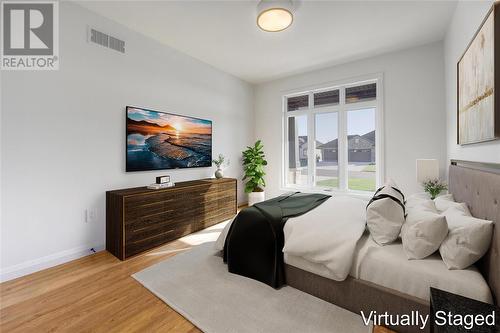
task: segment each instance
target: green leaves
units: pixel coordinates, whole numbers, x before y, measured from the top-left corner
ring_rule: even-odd
[[[267,161],[265,159],[265,155],[263,149],[263,145],[260,139],[252,147],[248,146],[246,150],[242,152],[243,156],[243,164],[245,176],[244,174],[243,180],[247,181],[245,185],[245,192],[249,193],[252,192],[259,192],[263,191],[262,187],[264,187],[265,183],[264,179],[265,173],[263,169],[263,166],[267,165]]]
[[[225,158],[223,154],[219,154],[217,159],[212,160],[212,162],[218,167],[216,168],[220,168],[223,164],[225,160]]]
[[[430,180],[423,182],[422,186],[423,185],[425,192],[429,193],[431,197],[431,199],[435,199],[442,191],[447,190],[447,185],[444,183],[436,179],[437,180]]]

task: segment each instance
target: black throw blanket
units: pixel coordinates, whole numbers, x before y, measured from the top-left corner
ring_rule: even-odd
[[[229,272],[245,276],[263,282],[274,288],[279,288],[285,283],[283,254],[282,250],[284,246],[284,235],[283,228],[288,218],[299,216],[315,208],[327,200],[331,196],[320,194],[307,194],[298,192],[291,194],[284,195],[254,205],[243,210],[237,215],[232,224],[227,235],[224,247],[224,260],[228,265]]]

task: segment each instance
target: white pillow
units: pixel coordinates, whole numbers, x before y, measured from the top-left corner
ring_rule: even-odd
[[[468,208],[467,204],[463,203],[456,203],[456,205],[453,205],[443,212],[440,214],[446,214],[444,213],[451,214],[456,214],[468,216],[472,216],[469,209]]]
[[[403,247],[408,259],[422,259],[432,254],[439,249],[442,242],[448,234],[448,227],[445,216],[439,215],[432,200],[420,200],[419,203],[407,208],[407,215],[405,223],[403,225],[401,234]]]
[[[447,210],[452,207],[455,207],[460,206],[466,215],[471,215],[465,203],[456,203],[452,194],[447,194],[445,195],[439,196],[434,199],[434,202],[438,211],[443,212]]]
[[[399,189],[399,187],[395,181],[394,179],[390,178],[388,178],[385,182],[384,186],[388,186],[395,187]]]
[[[380,245],[384,245],[392,242],[397,239],[400,233],[405,217],[404,197],[397,187],[388,185],[385,185],[376,192],[367,207],[366,215],[367,219],[367,226],[375,242]]]
[[[438,212],[437,211],[434,202],[431,200],[429,195],[425,193],[416,193],[418,194],[413,194],[408,197],[405,204],[406,208],[408,208],[415,207],[424,203],[428,206],[430,205],[432,207],[432,211]]]
[[[409,196],[406,200],[405,204],[406,208],[413,207],[414,207],[417,205],[418,205],[424,201],[430,200],[430,197],[426,196],[426,194],[424,193],[417,193]]]
[[[488,251],[491,241],[493,230],[493,222],[466,215],[463,211],[463,207],[456,206],[448,208],[443,214],[447,220],[449,231],[447,236],[442,243],[439,249],[442,258],[448,269],[464,269],[475,263],[478,260]]]

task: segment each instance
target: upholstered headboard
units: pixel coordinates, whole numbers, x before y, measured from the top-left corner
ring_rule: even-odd
[[[457,202],[465,202],[468,206],[473,216],[483,219],[491,220],[495,223],[494,232],[491,245],[487,254],[481,259],[477,265],[489,285],[497,304],[500,304],[500,164],[494,164],[471,162],[466,161],[452,160],[449,170],[449,190],[453,195]]]

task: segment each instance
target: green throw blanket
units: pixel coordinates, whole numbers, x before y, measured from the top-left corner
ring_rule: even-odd
[[[288,218],[299,216],[310,211],[325,202],[331,196],[320,194],[309,194],[297,192],[292,194],[287,194],[256,204],[241,211],[233,221],[227,236],[224,248],[224,260],[228,265],[229,272],[255,279],[276,288],[285,284],[283,255],[284,237],[283,228]]]

